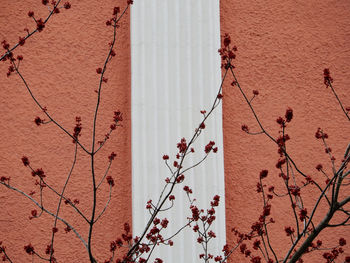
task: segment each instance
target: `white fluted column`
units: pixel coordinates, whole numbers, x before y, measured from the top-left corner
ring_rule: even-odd
[[[168,154],[173,161],[177,150],[176,145],[183,136],[189,141],[202,118],[200,110],[207,109],[211,106],[218,90],[221,78],[220,59],[217,51],[220,47],[219,0],[139,0],[134,3],[131,12],[132,103],[132,117],[133,221],[133,234],[139,236],[150,216],[145,207],[148,199],[157,200],[164,185],[164,179],[170,175],[162,159],[163,154]],[[210,242],[210,252],[219,253],[225,243],[224,176],[222,140],[222,114],[220,106],[206,123],[206,128],[194,145],[196,152],[186,163],[187,167],[204,157],[204,147],[210,140],[214,140],[219,148],[218,154],[211,154],[204,163],[187,173],[185,182],[177,187],[175,192],[176,200],[174,207],[160,216],[169,218],[170,223],[166,234],[170,235],[187,222],[186,218],[191,215],[187,198],[182,188],[185,184],[192,188],[199,207],[206,209],[215,194],[221,195],[221,202],[217,212],[214,230],[218,237]],[[170,263],[200,262],[198,254],[203,253],[201,246],[196,242],[197,237],[192,230],[187,229],[174,239],[174,248],[159,246],[152,258],[159,257]]]

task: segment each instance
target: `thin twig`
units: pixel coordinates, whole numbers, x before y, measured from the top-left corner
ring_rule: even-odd
[[[346,117],[347,117],[348,121],[350,121],[350,119],[349,115],[344,108],[343,105],[335,91],[335,89],[334,89],[332,84],[330,80],[328,78],[328,84],[330,87],[340,106]]]
[[[111,200],[112,186],[111,184],[110,186],[109,197],[107,202],[100,214],[98,215],[94,222],[95,224],[99,219],[102,215],[103,215],[107,208]]]
[[[76,163],[77,155],[77,145],[79,144],[75,144],[74,157],[73,162],[65,183],[62,189],[61,194],[57,207],[57,209],[53,227],[55,228],[57,224],[57,219],[60,209],[64,193],[69,181]],[[51,245],[50,258],[50,262],[51,262],[54,251],[54,239],[55,233],[56,232],[52,231]]]

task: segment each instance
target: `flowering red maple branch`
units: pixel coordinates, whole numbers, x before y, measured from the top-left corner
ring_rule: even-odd
[[[286,143],[290,138],[285,132],[287,124],[293,119],[293,112],[290,108],[286,110],[285,118],[280,117],[276,120],[281,128],[281,136],[276,139],[269,134],[262,124],[252,104],[252,98],[250,101],[241,87],[234,72],[234,68],[229,57],[222,54],[222,58],[224,67],[229,68],[233,79],[232,86],[237,87],[251,111],[261,131],[255,133],[251,133],[247,125],[242,125],[242,130],[248,134],[256,135],[261,134],[265,135],[278,146],[278,152],[282,158],[277,162],[276,166],[281,172],[279,176],[283,178],[292,207],[292,211],[295,219],[297,231],[294,237],[294,230],[290,227],[286,227],[287,236],[291,236],[292,245],[282,261],[276,254],[269,241],[269,237],[267,225],[265,218],[270,215],[270,205],[266,202],[262,178],[267,177],[267,170],[260,172],[260,180],[257,191],[262,193],[264,205],[264,211],[256,225],[256,230],[261,239],[264,244],[264,254],[259,244],[253,249],[259,249],[267,262],[302,262],[301,256],[308,252],[309,247],[313,246],[312,243],[319,234],[326,228],[331,226],[329,223],[337,211],[342,211],[344,206],[350,201],[350,196],[346,196],[343,200],[339,200],[340,189],[345,178],[350,172],[346,171],[346,176],[342,176],[350,159],[348,146],[347,150],[339,169],[335,169],[333,156],[331,154],[331,150],[327,145],[326,140],[329,136],[320,129],[316,132],[316,139],[322,139],[324,144],[326,154],[329,154],[332,163],[333,175],[327,182],[326,186],[322,187],[310,177],[301,171],[288,153]],[[300,190],[308,185],[314,185],[319,189],[320,193],[318,199],[314,205],[311,214],[308,215],[307,210],[303,205]],[[313,221],[315,213],[323,198],[327,201],[329,208],[323,219],[316,226]],[[330,76],[329,70],[325,68],[324,75],[326,86],[331,86],[333,93],[349,121],[350,120],[348,114],[345,110],[332,85],[333,80]],[[325,252],[322,257],[332,261],[343,251],[341,247],[332,249],[332,253]],[[303,186],[299,187],[296,182],[296,176],[294,173],[294,168],[296,173],[302,175],[306,180]],[[341,223],[334,226],[345,226],[350,219],[349,213],[345,212],[346,216],[345,220]],[[250,251],[246,256],[251,256],[251,262],[260,262],[261,258],[257,256],[252,256]],[[230,38],[226,34],[224,42],[224,48],[228,49],[230,42]],[[299,209],[299,220],[304,223],[304,227],[300,228],[297,213]],[[274,261],[268,257],[268,249],[273,253]],[[264,240],[265,235],[268,245],[266,248]],[[254,97],[260,93],[253,91]],[[268,199],[272,199],[273,195],[267,195]],[[328,197],[327,193],[331,188],[331,193]],[[350,261],[350,257],[346,257],[347,262]],[[246,253],[246,248],[240,251]],[[315,247],[314,251],[321,248]],[[274,189],[268,189],[274,193]],[[322,170],[322,167],[317,169]],[[284,171],[283,166],[286,167]],[[290,179],[292,181],[290,186]]]

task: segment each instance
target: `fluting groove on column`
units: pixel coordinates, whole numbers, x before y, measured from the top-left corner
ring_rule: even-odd
[[[149,212],[145,209],[147,200],[158,200],[165,178],[169,176],[169,172],[162,159],[163,154],[169,154],[172,165],[177,150],[176,145],[183,136],[189,141],[202,118],[200,111],[211,107],[219,87],[221,77],[220,58],[217,52],[220,45],[219,8],[219,0],[149,0],[145,1],[136,1],[132,7],[131,18],[132,95],[132,123],[133,215],[133,234],[139,236],[150,216]],[[209,252],[215,255],[222,250],[225,240],[224,179],[221,106],[215,112],[206,123],[206,128],[194,145],[195,153],[185,163],[185,167],[195,163],[204,156],[204,147],[210,140],[214,140],[219,148],[218,154],[210,154],[205,162],[187,173],[184,183],[177,185],[174,194],[176,198],[174,207],[169,211],[161,213],[159,217],[169,219],[169,228],[163,233],[164,237],[170,236],[188,222],[187,217],[191,216],[190,205],[182,187],[186,185],[193,189],[193,197],[197,199],[196,206],[205,209],[210,208],[210,202],[215,194],[221,195],[220,205],[217,210],[213,230],[218,237],[210,242]],[[175,247],[158,246],[152,258],[159,257],[170,263],[200,262],[199,255],[204,251],[196,241],[198,236],[189,227],[173,239]]]

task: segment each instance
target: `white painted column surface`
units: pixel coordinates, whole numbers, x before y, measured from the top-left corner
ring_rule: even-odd
[[[220,58],[217,51],[220,47],[219,0],[139,0],[134,3],[131,12],[132,105],[132,162],[133,232],[135,236],[140,235],[150,217],[150,213],[146,209],[146,202],[151,199],[156,202],[165,184],[165,178],[171,175],[162,158],[165,153],[170,156],[169,164],[172,165],[177,151],[176,145],[183,137],[190,140],[203,117],[199,110],[209,110],[217,94],[221,80]],[[195,153],[190,155],[183,167],[191,166],[205,156],[204,147],[212,139],[220,149],[217,154],[211,153],[203,163],[185,174],[186,178],[182,184],[177,185],[174,194],[176,198],[174,207],[160,214],[159,218],[168,218],[169,224],[167,231],[162,234],[164,238],[170,236],[188,222],[187,217],[191,216],[190,204],[183,188],[186,184],[193,189],[192,197],[198,199],[195,203],[199,208],[208,209],[214,195],[220,195],[220,205],[216,213],[216,219],[212,228],[218,237],[210,241],[209,252],[215,255],[219,255],[225,242],[224,177],[222,131],[222,114],[220,105],[206,123],[206,127],[194,145]],[[159,245],[151,259],[158,257],[169,263],[201,262],[198,255],[205,252],[197,241],[198,235],[188,227],[173,239],[174,247]]]

